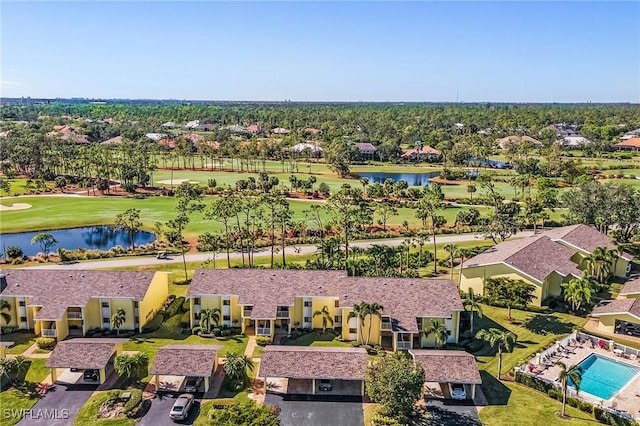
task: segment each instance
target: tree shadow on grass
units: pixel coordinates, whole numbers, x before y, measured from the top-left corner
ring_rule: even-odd
[[[511,390],[489,373],[485,371],[480,371],[482,382],[482,390],[489,405],[507,405],[511,392]]]
[[[523,323],[523,326],[534,333],[542,335],[555,334],[568,334],[572,332],[574,325],[570,323],[562,321],[558,317],[551,315],[534,314],[526,319]]]

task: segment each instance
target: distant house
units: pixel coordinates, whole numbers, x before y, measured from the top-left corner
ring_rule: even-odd
[[[88,137],[85,135],[77,132],[77,130],[69,126],[65,125],[58,125],[53,128],[54,130],[45,134],[49,137],[58,137],[63,140],[71,141],[77,143],[85,144],[89,143]]]
[[[591,142],[587,139],[578,135],[574,135],[572,136],[567,136],[557,141],[558,144],[563,147],[581,147]]]
[[[402,159],[413,161],[433,160],[439,158],[442,152],[430,146],[424,146],[420,149],[414,149],[406,150],[401,156]]]
[[[199,121],[201,120],[192,120],[194,121],[190,121],[184,125],[184,128],[187,129],[195,129],[201,126],[203,124]]]
[[[194,147],[197,147],[204,139],[205,138],[201,135],[193,133],[189,134],[184,135],[185,138],[191,142]]]
[[[542,144],[541,142],[533,138],[528,136],[524,136],[512,135],[496,140],[498,146],[502,149],[508,149],[514,147],[518,147],[524,142],[531,142],[536,148],[541,146]]]
[[[144,135],[148,138],[157,142],[167,137],[169,135],[162,133],[147,133]]]
[[[619,150],[636,151],[640,151],[640,137],[635,137],[623,141],[618,143],[614,145],[615,149]]]
[[[122,136],[117,136],[112,138],[111,138],[102,142],[101,143],[101,144],[106,145],[116,145],[122,143]]]
[[[271,130],[271,133],[279,135],[283,135],[290,134],[291,132],[291,130],[279,127]]]
[[[251,125],[246,128],[246,131],[253,134],[257,134],[266,132],[266,128],[263,127],[259,125],[253,124],[255,125]]]
[[[167,122],[162,124],[162,126],[166,128],[174,128],[179,126],[172,122]]]
[[[246,131],[246,130],[243,126],[237,125],[233,125],[229,127],[229,130],[233,133],[242,133]]]
[[[622,141],[628,140],[631,139],[638,137],[640,137],[640,129],[636,129],[625,133],[620,139]]]
[[[353,146],[355,146],[359,153],[362,159],[368,160],[372,160],[374,159],[376,155],[377,149],[375,146],[370,143],[354,143]]]
[[[314,128],[305,128],[303,131],[304,134],[313,135],[318,135],[322,134],[322,131],[318,129]]]
[[[601,302],[592,312],[592,317],[598,319],[598,329],[605,332],[619,334],[627,336],[640,337],[640,277],[627,282],[621,291],[617,299]]]
[[[297,154],[302,153],[305,149],[309,149],[311,156],[315,158],[320,157],[322,154],[323,149],[316,144],[308,143],[298,143],[290,148],[290,151]]]

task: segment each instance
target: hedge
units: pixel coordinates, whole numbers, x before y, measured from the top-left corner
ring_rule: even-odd
[[[167,318],[169,318],[177,314],[182,313],[182,308],[183,304],[185,301],[185,297],[180,296],[182,297],[176,297],[167,308],[162,311],[162,314]]]
[[[551,385],[537,378],[518,371],[517,371],[515,375],[515,381],[522,384],[526,386],[547,394],[551,395],[549,392],[554,389]]]
[[[128,401],[124,404],[123,409],[124,412],[127,417],[135,417],[138,407],[142,400],[143,392],[139,389],[132,389],[127,391],[132,393]]]
[[[160,312],[156,314],[156,316],[143,327],[142,330],[143,333],[152,332],[158,330],[162,324],[164,320],[164,315]]]
[[[190,311],[190,303],[189,299],[186,299],[186,297],[182,305],[182,312],[186,312]]]
[[[36,339],[36,343],[39,349],[47,350],[51,350],[55,347],[56,343],[56,339],[55,338],[43,337],[39,337]]]
[[[257,336],[256,339],[256,344],[260,346],[264,346],[268,345],[272,343],[272,338],[267,336]]]
[[[188,310],[186,313],[185,311],[181,318],[181,326],[185,328],[189,327],[190,325],[190,313]]]

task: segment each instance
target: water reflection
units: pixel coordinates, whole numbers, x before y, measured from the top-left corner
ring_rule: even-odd
[[[366,177],[370,183],[375,183],[384,184],[385,179],[391,179],[395,182],[401,180],[405,180],[409,186],[424,186],[430,184],[429,179],[435,177],[440,176],[441,172],[413,173],[401,173],[379,172],[361,172],[356,175],[360,178]]]

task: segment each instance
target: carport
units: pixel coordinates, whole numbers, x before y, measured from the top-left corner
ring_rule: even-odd
[[[160,390],[160,376],[181,376],[204,377],[205,393],[209,390],[211,378],[217,367],[217,354],[223,347],[220,345],[207,345],[171,344],[160,348],[157,352],[150,370],[150,374],[155,376],[155,381],[156,389]]]
[[[45,364],[46,367],[51,369],[52,382],[56,382],[58,378],[57,369],[99,370],[99,383],[102,384],[106,381],[107,375],[107,370],[115,357],[122,353],[122,348],[123,344],[128,339],[108,338],[78,338],[58,342],[54,348]]]
[[[474,356],[464,351],[446,350],[409,350],[417,364],[421,365],[425,373],[426,382],[435,382],[441,385],[458,384],[464,385],[467,397],[467,399],[475,399],[476,385],[482,384],[482,382]]]
[[[358,396],[364,395],[364,380],[368,362],[368,356],[366,350],[362,348],[327,347],[287,346],[277,346],[269,345],[264,348],[260,365],[258,376],[265,378],[266,391],[272,390],[274,380],[270,384],[269,379],[286,379],[286,390],[282,386],[282,392],[292,394]],[[321,391],[320,386],[322,380],[327,381],[331,389],[327,391],[326,382]]]

